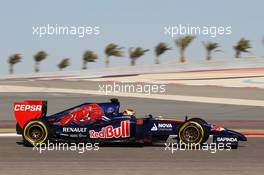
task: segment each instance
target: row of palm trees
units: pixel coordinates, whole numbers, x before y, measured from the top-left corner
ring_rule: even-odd
[[[105,66],[109,68],[110,62],[110,57],[122,57],[125,55],[123,50],[124,48],[117,45],[117,44],[112,43],[107,45],[104,51],[105,55]],[[183,63],[186,61],[185,56],[185,50],[196,37],[188,35],[186,36],[180,37],[175,40],[175,44],[179,50],[179,62]],[[242,52],[249,52],[250,47],[251,49],[250,41],[245,39],[246,38],[241,38],[234,47],[235,53],[235,58],[240,58]],[[141,47],[132,48],[129,48],[128,54],[131,61],[131,66],[134,66],[136,64],[136,60],[144,55],[150,49],[145,49]],[[207,52],[206,56],[206,60],[212,60],[212,52],[221,52],[219,43],[209,41],[207,42],[203,42],[203,45]],[[157,44],[154,50],[156,56],[154,60],[155,64],[160,64],[160,56],[166,52],[173,49],[166,43],[162,42]],[[87,63],[94,62],[98,59],[98,55],[94,52],[90,50],[84,51],[83,58],[82,57],[83,63],[82,68],[83,70],[87,69]],[[46,59],[48,55],[45,51],[38,51],[33,57],[35,62],[35,66],[34,71],[39,72],[40,71],[39,66],[40,62]],[[14,69],[14,65],[22,61],[21,55],[16,53],[10,56],[8,60],[9,66],[9,73],[13,75]],[[70,58],[63,58],[57,66],[59,70],[62,70],[70,65]]]

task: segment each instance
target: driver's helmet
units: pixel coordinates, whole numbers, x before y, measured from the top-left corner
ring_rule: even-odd
[[[134,116],[135,114],[134,110],[130,109],[125,109],[123,113],[123,115],[125,115]]]

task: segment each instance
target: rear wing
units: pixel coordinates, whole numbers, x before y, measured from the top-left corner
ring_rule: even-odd
[[[18,124],[21,128],[23,128],[25,124],[34,119],[38,119],[44,116],[46,116],[47,110],[47,101],[37,100],[25,100],[27,101],[19,102],[15,102],[13,105],[13,110],[15,118]]]

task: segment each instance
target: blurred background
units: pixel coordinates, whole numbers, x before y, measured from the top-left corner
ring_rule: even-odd
[[[1,3],[0,10],[0,19],[1,23],[0,34],[0,75],[5,75],[9,73],[9,65],[8,61],[9,57],[16,53],[20,54],[21,58],[21,62],[14,66],[14,73],[19,74],[30,73],[34,72],[35,66],[34,56],[38,52],[43,50],[46,54],[45,59],[40,61],[39,72],[49,72],[58,71],[58,64],[62,63],[67,65],[63,59],[69,59],[68,65],[64,70],[80,70],[83,66],[83,59],[85,50],[90,50],[97,55],[98,59],[92,60],[97,62],[88,63],[87,69],[95,69],[104,67],[106,58],[105,49],[108,44],[115,43],[123,52],[121,57],[110,56],[110,67],[130,66],[131,62],[129,51],[131,47],[139,47],[148,51],[144,52],[136,61],[136,65],[153,65],[156,57],[155,48],[160,42],[165,42],[170,50],[160,56],[160,64],[178,64],[180,53],[178,48],[175,43],[176,39],[183,36],[176,36],[173,38],[164,34],[164,27],[169,26],[187,25],[196,26],[231,26],[232,35],[218,35],[214,38],[207,35],[200,35],[193,39],[184,52],[186,63],[193,61],[200,61],[206,59],[206,50],[202,42],[216,42],[219,47],[215,50],[222,50],[212,55],[214,60],[232,60],[235,55],[234,47],[243,36],[248,41],[251,48],[246,50],[249,52],[243,53],[242,57],[261,57],[264,55],[263,34],[264,25],[263,20],[263,10],[264,2],[260,0],[239,2],[224,0],[220,2],[213,2],[209,0],[199,1],[177,1],[173,0],[161,1],[141,0],[126,1],[120,0],[104,1],[100,0],[96,1],[56,1],[48,0],[44,2],[28,1],[19,1],[10,0]],[[65,26],[100,26],[100,35],[91,35],[81,38],[74,36],[49,36],[39,37],[33,34],[32,26],[46,26],[47,24]]]

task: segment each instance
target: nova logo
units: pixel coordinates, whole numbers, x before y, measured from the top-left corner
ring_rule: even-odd
[[[42,105],[31,105],[17,104],[16,106],[15,104],[14,111],[41,111],[42,107]]]
[[[238,141],[237,138],[233,137],[217,137],[217,142],[237,142]]]
[[[153,128],[152,126],[151,131],[157,131],[158,129],[155,123],[154,122]]]
[[[151,131],[159,131],[157,130],[162,131],[171,131],[172,129],[172,124],[170,123],[159,123],[157,124],[153,123],[153,128],[152,126]]]
[[[158,126],[160,128],[172,128],[172,124],[170,123],[159,123]]]

